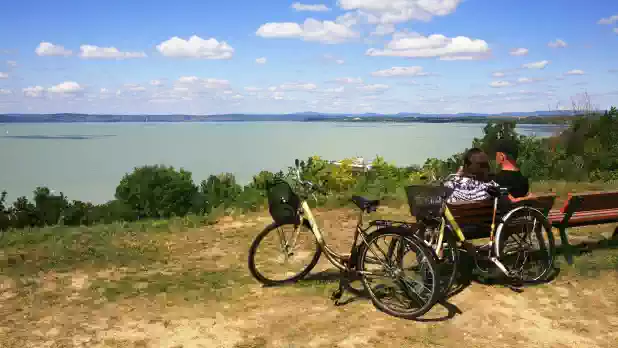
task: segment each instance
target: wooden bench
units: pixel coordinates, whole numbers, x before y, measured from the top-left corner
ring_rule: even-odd
[[[567,228],[614,223],[618,222],[618,191],[610,191],[606,192],[590,192],[571,194],[563,207],[559,210],[553,210],[549,213],[548,218],[552,225],[559,229],[563,252],[568,263],[573,264],[573,247],[569,242],[567,234]],[[618,238],[618,228],[613,232],[612,239]]]
[[[448,204],[448,207],[454,217],[456,222],[461,226],[468,225],[474,225],[481,226],[472,234],[465,233],[466,239],[477,239],[490,237],[490,229],[492,221],[494,205],[493,200],[487,201],[467,203],[460,203]],[[547,216],[553,206],[556,199],[556,194],[548,194],[544,195],[534,195],[516,202],[509,204],[507,210],[513,209],[519,206],[528,206],[540,210],[543,215]],[[508,212],[501,209],[497,212],[496,220],[496,224],[498,223],[500,216]]]

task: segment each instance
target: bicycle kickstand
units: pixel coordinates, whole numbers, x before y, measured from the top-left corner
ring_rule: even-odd
[[[513,291],[519,293],[523,292],[522,287],[522,285],[520,279],[512,272],[506,269],[506,267],[495,257],[491,257],[490,259],[503,273],[508,279],[510,283],[506,286]]]
[[[333,300],[335,306],[339,306],[342,304],[340,300],[341,299],[343,295],[345,290],[345,286],[347,285],[347,278],[345,272],[342,271],[337,290],[334,291],[331,295],[331,300]]]

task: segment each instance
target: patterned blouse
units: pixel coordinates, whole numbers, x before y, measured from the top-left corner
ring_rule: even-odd
[[[471,178],[457,175],[444,182],[444,186],[453,189],[453,193],[447,198],[447,203],[451,204],[454,203],[459,203],[469,201],[480,201],[490,199],[492,198],[486,191],[488,187],[500,187],[495,181],[484,182]]]

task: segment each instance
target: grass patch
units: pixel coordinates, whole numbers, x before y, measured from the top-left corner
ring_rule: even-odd
[[[226,290],[230,290],[245,284],[245,276],[238,270],[207,271],[193,269],[171,274],[161,272],[149,275],[139,274],[127,275],[118,280],[98,279],[91,284],[90,289],[98,293],[109,301],[115,301],[122,299],[140,296],[152,296],[164,293],[168,296],[182,296],[187,301],[222,296]]]
[[[12,232],[5,242],[3,256],[0,260],[0,268],[3,273],[22,276],[52,270],[63,272],[86,266],[92,267],[127,266],[136,262],[143,263],[159,259],[160,255],[158,245],[154,242],[140,236],[130,230],[124,230],[118,224],[97,226],[93,228],[49,228],[34,232]]]
[[[182,232],[194,228],[216,223],[218,216],[201,216],[189,215],[184,217],[167,220],[145,220],[131,223],[123,222],[85,227],[71,227],[59,226],[7,232],[0,242],[0,269],[2,273],[21,276],[49,270],[64,272],[83,267],[99,268],[113,266],[124,267],[136,264],[147,264],[163,258],[160,246],[153,234]]]
[[[589,278],[596,277],[604,272],[611,271],[618,272],[618,255],[616,252],[614,246],[614,250],[597,250],[591,253],[579,256],[574,258],[574,263],[572,267],[568,267],[568,272],[577,276]]]

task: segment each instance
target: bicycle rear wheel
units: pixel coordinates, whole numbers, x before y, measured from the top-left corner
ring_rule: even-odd
[[[360,244],[357,262],[357,271],[361,272],[361,277],[363,284],[370,296],[375,307],[392,316],[409,319],[414,319],[428,312],[439,298],[440,294],[435,259],[430,249],[408,229],[388,227],[373,232],[368,236],[366,242]],[[391,254],[388,249],[394,244],[396,245],[396,252]],[[374,286],[377,281],[383,281],[392,285],[381,284]],[[392,299],[387,297],[392,294]]]
[[[251,275],[265,285],[277,285],[296,282],[306,276],[316,265],[321,255],[321,247],[312,232],[308,224],[305,222],[297,226],[293,224],[280,224],[274,223],[268,226],[255,238],[250,247],[248,259],[248,265]],[[258,251],[258,247],[265,247],[264,251]],[[266,265],[271,261],[272,265]],[[281,273],[276,275],[273,273]]]
[[[513,276],[524,283],[535,283],[544,282],[553,268],[555,256],[555,244],[550,223],[540,211],[527,207],[521,207],[515,209],[507,214],[496,230],[496,241],[494,245],[495,254]]]

